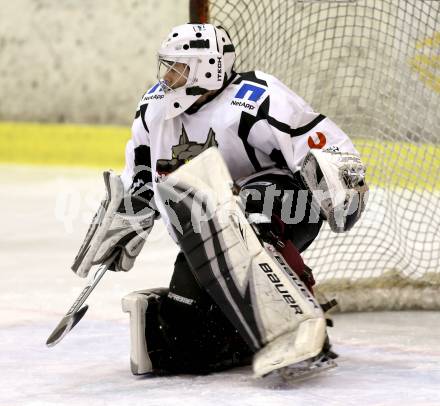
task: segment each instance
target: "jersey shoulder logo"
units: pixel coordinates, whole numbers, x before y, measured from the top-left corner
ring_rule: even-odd
[[[207,149],[214,146],[217,148],[218,144],[215,138],[215,133],[212,128],[210,128],[205,143],[199,143],[190,141],[183,125],[182,126],[182,131],[177,145],[172,146],[172,159],[161,159],[157,160],[156,169],[158,176],[166,175],[174,171],[187,162],[203,152]]]
[[[162,88],[160,85],[160,82],[158,82],[146,92],[141,101],[142,103],[153,100],[159,100],[163,98],[164,96]]]
[[[234,98],[250,100],[251,101],[257,102],[266,91],[266,88],[258,86],[253,84],[247,83],[243,83],[241,87],[238,90]]]
[[[267,90],[265,87],[256,85],[251,83],[244,82],[239,88],[234,96],[234,98],[231,102],[231,105],[242,107],[249,110],[253,110],[256,108],[256,104],[261,98]]]

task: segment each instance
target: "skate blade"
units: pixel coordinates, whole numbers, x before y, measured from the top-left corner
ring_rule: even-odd
[[[311,378],[329,370],[337,367],[337,363],[331,359],[324,359],[326,360],[310,361],[306,361],[293,365],[285,367],[275,371],[284,381],[289,382],[296,382]]]

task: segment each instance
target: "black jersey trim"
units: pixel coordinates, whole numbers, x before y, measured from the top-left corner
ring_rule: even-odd
[[[249,144],[248,139],[252,127],[259,121],[267,118],[270,104],[270,98],[266,97],[259,107],[256,115],[255,116],[245,111],[241,113],[238,130],[238,135],[242,142],[249,159],[254,168],[257,172],[263,169],[257,158],[255,148]],[[235,84],[239,84],[243,79],[246,80],[255,82],[266,87],[267,87],[267,82],[256,77],[255,72],[251,71],[252,72],[238,73],[239,78],[232,83]]]
[[[130,190],[132,194],[136,194],[149,201],[150,201],[154,194],[152,190],[152,179],[151,156],[151,151],[149,146],[145,145],[140,145],[134,148],[134,173],[132,183]]]
[[[265,80],[261,79],[256,76],[255,71],[250,71],[248,72],[238,73],[238,78],[232,83],[235,84],[239,84],[244,80],[252,82],[257,83],[266,87],[267,87],[267,83]]]
[[[288,165],[283,154],[282,153],[280,149],[273,149],[271,153],[269,155],[270,159],[275,163],[275,167],[280,168],[288,168]]]
[[[259,121],[267,118],[268,113],[270,104],[270,99],[271,98],[267,97],[260,106],[257,112],[256,116],[243,111],[241,115],[238,130],[238,136],[242,141],[247,154],[250,161],[254,167],[255,171],[260,171],[263,169],[261,165],[256,156],[255,148],[249,144],[248,139],[250,132],[253,126]]]
[[[134,148],[134,163],[136,166],[141,165],[145,165],[149,167],[151,167],[151,150],[149,146],[143,144]],[[152,178],[150,178],[151,182]]]
[[[195,113],[200,110],[201,107],[210,102],[215,98],[222,93],[225,88],[234,80],[237,74],[234,72],[232,72],[231,76],[218,91],[207,98],[203,103],[199,104],[194,104],[187,109],[184,113],[191,115]]]
[[[309,131],[314,127],[320,122],[326,118],[326,116],[319,114],[316,118],[309,123],[301,127],[296,128],[292,128],[285,123],[283,123],[268,115],[267,118],[268,123],[272,126],[283,132],[288,133],[292,138],[303,135]]]
[[[148,103],[140,106],[139,110],[140,114],[139,112],[142,122],[142,123],[144,127],[148,134],[149,132],[149,130],[145,120],[145,114],[148,107]]]
[[[274,127],[283,132],[288,133],[292,137],[296,137],[304,134],[311,130],[315,126],[327,117],[321,114],[309,123],[301,127],[296,128],[292,128],[287,124],[279,121],[273,117],[269,116],[269,110],[266,111],[262,111],[262,113],[265,113],[265,117],[270,125]],[[234,85],[239,84],[244,80],[256,83],[262,85],[266,87],[268,86],[266,81],[257,77],[255,71],[248,71],[250,72],[238,73],[236,78],[233,83]]]

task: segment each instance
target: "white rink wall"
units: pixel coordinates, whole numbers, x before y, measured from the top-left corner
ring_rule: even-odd
[[[54,0],[16,0],[12,2],[2,1],[0,15],[0,120],[20,121],[98,123],[103,124],[127,124],[131,122],[138,101],[146,89],[155,82],[156,68],[156,50],[172,26],[188,22],[188,0],[65,0],[61,2]]]
[[[440,6],[437,1],[371,0],[311,2],[297,1],[286,2],[284,8],[269,1],[225,1],[212,1],[212,20],[229,29],[238,51],[237,68],[245,70],[258,68],[278,76],[319,111],[331,117],[351,135],[409,140],[438,142],[438,108],[440,97],[440,75],[437,62],[439,47],[440,26],[437,18]],[[145,90],[155,82],[156,49],[171,27],[188,22],[188,0],[74,0],[17,0],[13,2],[2,1],[0,16],[0,120],[113,124],[130,124],[138,100]],[[281,38],[276,39],[275,32],[281,33]],[[250,34],[245,35],[245,25]]]

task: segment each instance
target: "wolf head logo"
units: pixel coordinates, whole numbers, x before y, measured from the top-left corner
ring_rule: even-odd
[[[212,128],[210,128],[205,143],[201,144],[195,142],[189,141],[186,131],[182,124],[182,131],[177,145],[172,146],[172,159],[169,160],[165,159],[158,159],[156,167],[156,171],[158,175],[167,175],[209,148],[215,146],[219,146],[215,138],[215,133]]]

